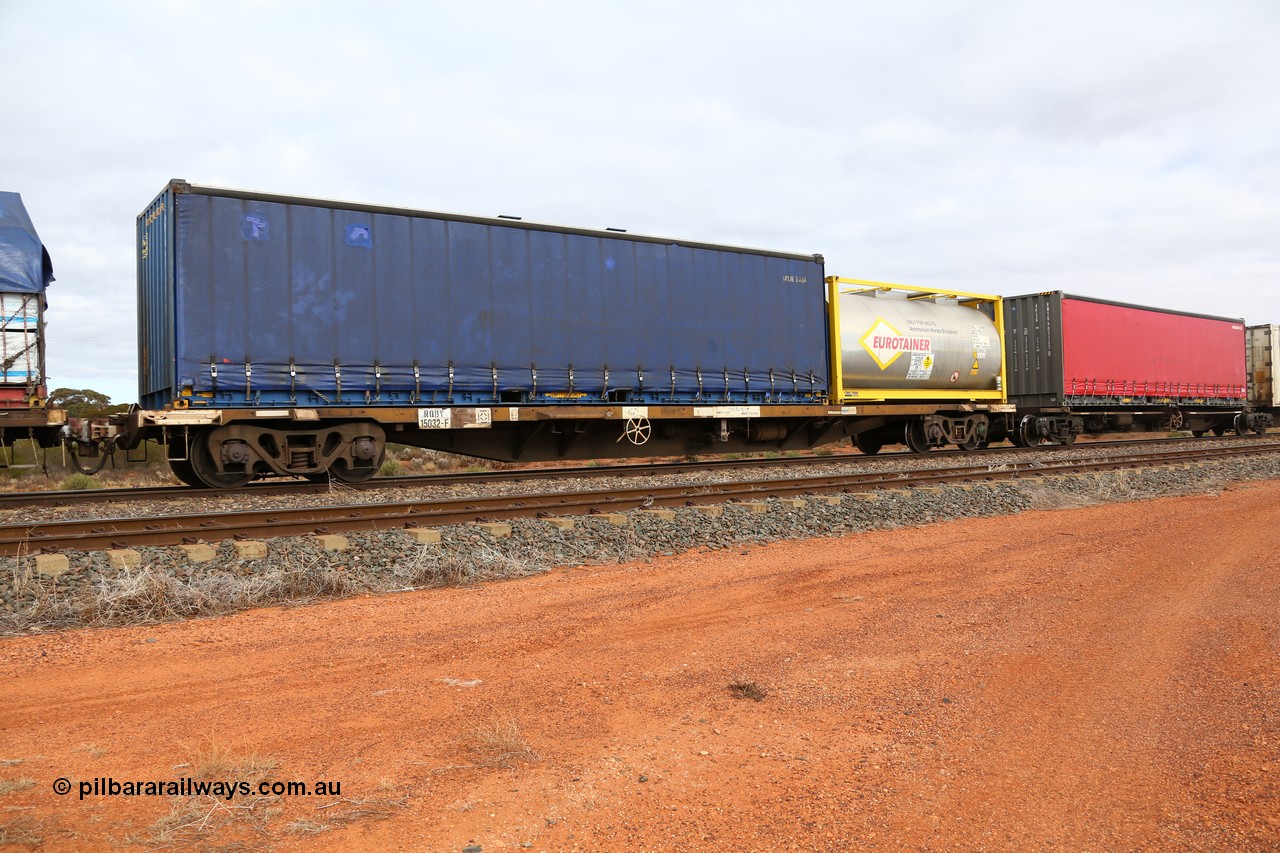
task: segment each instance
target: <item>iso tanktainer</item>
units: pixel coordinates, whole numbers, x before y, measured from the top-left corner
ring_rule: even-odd
[[[628,403],[645,404],[755,404],[817,402],[828,394],[828,355],[822,258],[593,230],[217,189],[173,181],[138,218],[140,395],[143,408],[350,407]]]
[[[1007,367],[1010,399],[1022,406],[1144,408],[1153,406],[1240,407],[1245,400],[1245,328],[1242,320],[1152,308],[1052,292],[1004,299]]]

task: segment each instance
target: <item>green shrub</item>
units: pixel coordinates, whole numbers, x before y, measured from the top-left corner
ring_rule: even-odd
[[[58,487],[62,490],[85,490],[102,488],[102,484],[90,476],[80,473],[75,473],[63,480]]]

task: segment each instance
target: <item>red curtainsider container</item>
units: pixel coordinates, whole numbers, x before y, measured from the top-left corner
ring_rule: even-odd
[[[1004,299],[1009,400],[1025,407],[1142,408],[1153,406],[1239,407],[1246,397],[1245,330],[1243,320],[1180,312],[1052,292]]]

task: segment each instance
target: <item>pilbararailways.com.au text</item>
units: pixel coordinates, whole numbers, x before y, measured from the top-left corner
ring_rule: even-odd
[[[189,777],[167,780],[117,780],[111,777],[98,777],[77,782],[79,798],[127,796],[141,797],[162,796],[206,796],[231,800],[235,797],[264,796],[322,796],[329,797],[341,795],[341,781],[321,780],[311,784],[301,781],[284,781],[206,780]],[[52,786],[56,794],[64,795],[71,792],[71,781],[61,776]]]

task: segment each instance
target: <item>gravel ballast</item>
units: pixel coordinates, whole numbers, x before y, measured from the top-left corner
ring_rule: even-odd
[[[1165,466],[1092,474],[1059,476],[846,494],[835,504],[820,496],[807,499],[799,508],[772,499],[762,514],[728,503],[720,516],[692,509],[677,509],[673,520],[642,511],[628,513],[625,526],[594,516],[577,516],[570,531],[536,519],[514,520],[510,537],[498,538],[471,524],[442,527],[439,544],[418,545],[403,530],[348,534],[349,550],[327,552],[313,536],[271,539],[264,559],[238,559],[232,542],[213,543],[215,559],[195,564],[177,547],[140,548],[141,565],[133,569],[112,568],[105,552],[64,551],[70,567],[53,579],[37,575],[34,557],[0,558],[0,632],[9,633],[76,626],[132,624],[228,613],[259,606],[305,602],[362,593],[383,593],[529,576],[553,569],[639,560],[704,548],[713,550],[778,540],[833,536],[972,517],[1216,491],[1246,480],[1280,478],[1280,457],[1274,455],[1183,466]]]

